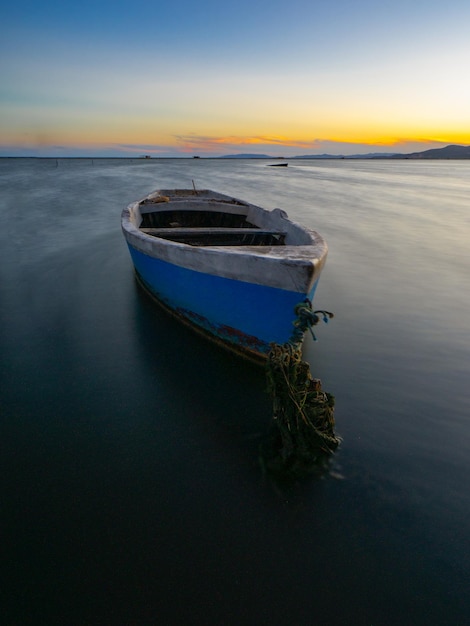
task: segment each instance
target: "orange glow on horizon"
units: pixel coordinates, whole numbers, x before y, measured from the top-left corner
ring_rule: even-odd
[[[130,124],[122,119],[118,129],[115,120],[107,125],[85,127],[82,122],[71,129],[64,124],[55,128],[44,125],[36,131],[31,128],[20,131],[10,129],[3,133],[0,145],[27,148],[50,149],[56,147],[63,149],[71,148],[96,150],[109,149],[139,153],[146,152],[157,155],[161,152],[218,154],[253,148],[259,146],[264,153],[271,146],[278,153],[284,149],[298,155],[318,152],[339,153],[354,153],[357,145],[357,152],[378,151],[382,148],[386,151],[409,152],[417,151],[414,147],[408,150],[406,145],[423,145],[419,150],[451,144],[470,145],[470,133],[444,132],[385,134],[369,132],[331,133],[314,136],[310,133],[303,136],[286,134],[237,134],[197,133],[193,132],[177,134],[146,126],[143,120]]]

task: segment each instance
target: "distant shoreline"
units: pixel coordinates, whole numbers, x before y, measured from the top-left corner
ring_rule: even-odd
[[[445,147],[406,154],[380,154],[376,153],[348,155],[334,155],[330,154],[314,155],[303,155],[288,157],[281,157],[262,154],[235,154],[219,156],[151,156],[147,155],[141,156],[46,156],[24,155],[0,156],[0,159],[51,159],[100,160],[124,160],[149,161],[173,159],[178,160],[274,160],[278,161],[313,160],[436,160],[470,160],[470,146],[449,145]]]

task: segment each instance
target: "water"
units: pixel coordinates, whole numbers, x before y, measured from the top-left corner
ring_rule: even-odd
[[[470,619],[468,594],[470,459],[469,453],[470,261],[469,254],[470,162],[351,161],[291,161],[288,168],[269,168],[264,161],[201,160],[74,160],[0,159],[0,308],[1,392],[0,461],[3,583],[0,588],[2,623],[13,625],[180,624],[306,626],[465,625]],[[305,352],[313,373],[336,398],[337,432],[344,438],[329,477],[282,489],[262,476],[256,456],[271,419],[262,370],[216,348],[155,308],[137,288],[119,222],[121,207],[158,187],[192,186],[192,180],[201,188],[206,186],[272,208],[280,206],[293,218],[322,232],[331,250],[317,293],[316,306],[334,311],[334,321],[317,329],[318,342],[306,341]]]

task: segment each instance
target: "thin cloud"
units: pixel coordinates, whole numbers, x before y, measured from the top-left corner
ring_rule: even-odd
[[[34,143],[20,147],[6,144],[0,145],[0,156],[45,156],[136,157],[146,155],[163,158],[196,156],[215,157],[233,154],[265,154],[273,157],[278,156],[292,157],[297,156],[312,156],[326,154],[334,156],[343,156],[376,153],[386,154],[419,152],[432,148],[444,147],[450,143],[437,140],[399,138],[360,143],[339,141],[332,139],[317,138],[309,140],[289,139],[277,136],[253,135],[244,136],[234,135],[218,136],[200,135],[194,134],[174,136],[174,144],[145,143],[99,144],[77,146],[57,145],[38,145]]]
[[[216,136],[190,134],[188,135],[175,135],[176,150],[181,150],[185,153],[198,151],[202,153],[215,154],[221,154],[221,148],[224,154],[233,150],[251,152],[253,148],[273,151],[276,155],[280,150],[291,156],[298,156],[304,154],[328,154],[339,155],[364,154],[374,152],[386,152],[390,153],[407,152],[418,150],[424,150],[430,147],[443,147],[446,143],[427,139],[419,140],[404,138],[399,138],[366,142],[347,142],[324,138],[304,139],[293,139],[282,137],[259,135],[238,136],[234,135]]]

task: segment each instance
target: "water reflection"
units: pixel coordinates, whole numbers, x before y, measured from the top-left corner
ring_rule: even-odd
[[[144,364],[147,389],[146,395],[152,397],[158,414],[169,411],[163,418],[164,428],[176,428],[186,433],[185,438],[191,437],[191,433],[203,431],[210,440],[207,444],[232,448],[232,453],[240,454],[240,461],[254,467],[257,462],[256,444],[268,428],[270,417],[270,403],[265,391],[266,384],[263,368],[246,361],[215,345],[186,326],[162,309],[135,283],[135,324],[139,340],[140,358]]]
[[[3,616],[6,623],[84,623],[228,623],[311,624],[313,615],[318,624],[465,624],[470,614],[466,582],[469,496],[468,411],[468,250],[469,163],[309,162],[286,168],[267,168],[261,163],[200,160],[145,161],[53,162],[0,159],[0,203],[4,219],[0,233],[0,295],[2,511],[5,579]],[[334,311],[334,323],[318,328],[318,343],[306,342],[304,354],[326,390],[335,392],[337,427],[345,442],[335,460],[344,467],[345,480],[310,481],[289,491],[275,491],[262,479],[257,452],[273,418],[262,371],[216,348],[158,310],[137,291],[127,250],[119,229],[119,213],[123,205],[157,187],[190,185],[192,180],[272,208],[276,206],[325,235],[331,251],[316,295],[316,305]]]
[[[308,363],[295,360],[289,368],[292,372],[289,383],[285,382],[286,371],[282,371],[271,361],[269,370],[264,366],[256,365],[219,347],[161,309],[136,283],[135,288],[135,323],[138,335],[142,361],[147,371],[146,376],[155,404],[156,417],[177,430],[184,430],[189,438],[192,431],[204,428],[219,445],[237,447],[244,463],[252,455],[250,463],[253,467],[259,462],[259,469],[279,485],[287,487],[299,480],[326,475],[330,468],[330,460],[338,442],[333,438],[328,444],[325,417],[334,424],[333,411],[334,397],[322,390],[320,381],[312,381]],[[165,408],[172,410],[171,423],[166,422]],[[305,376],[296,373],[298,368],[305,372]],[[304,407],[298,412],[298,401]]]

